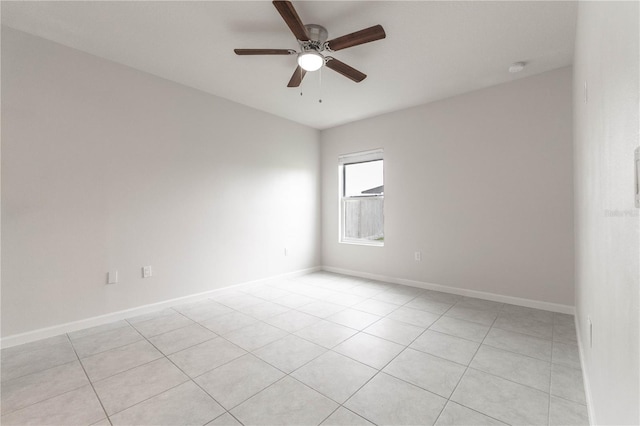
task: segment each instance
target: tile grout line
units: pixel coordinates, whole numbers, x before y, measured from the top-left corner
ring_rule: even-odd
[[[101,399],[97,393],[93,384],[87,373],[83,363],[77,353],[77,352],[67,332],[66,336],[76,356],[77,360],[83,371],[88,382],[92,389],[95,396],[99,403],[108,422],[112,424]]]
[[[492,324],[488,329],[478,347],[474,353],[460,378],[452,391],[447,399],[447,402],[436,419],[436,423],[444,411],[444,409],[455,393],[460,384],[469,370],[470,366],[481,347],[483,343],[496,321],[499,315],[494,319]],[[481,414],[485,415],[487,414],[483,413]],[[492,417],[490,416],[486,415],[487,417]],[[456,403],[456,401],[452,401]],[[465,405],[459,404],[463,406]],[[504,308],[504,303],[503,306]]]

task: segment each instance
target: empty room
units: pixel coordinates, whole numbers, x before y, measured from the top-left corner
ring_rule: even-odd
[[[1,425],[640,425],[640,2],[629,1],[1,1]]]

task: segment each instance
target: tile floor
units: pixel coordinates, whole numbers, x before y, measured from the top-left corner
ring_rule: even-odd
[[[222,291],[210,299],[2,350],[2,424],[75,425],[251,425],[255,424],[330,425],[505,425],[582,425],[588,423],[573,317],[566,315],[321,272],[290,279]]]

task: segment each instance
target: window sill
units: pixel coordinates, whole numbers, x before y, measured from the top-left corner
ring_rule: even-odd
[[[384,247],[384,242],[382,241],[360,240],[355,240],[357,239],[352,240],[346,239],[348,240],[339,240],[339,243],[342,244],[359,245],[363,246]]]

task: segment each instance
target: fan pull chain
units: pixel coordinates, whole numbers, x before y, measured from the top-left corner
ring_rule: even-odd
[[[324,67],[322,67],[318,70],[319,72],[319,103],[322,103],[322,68]]]

